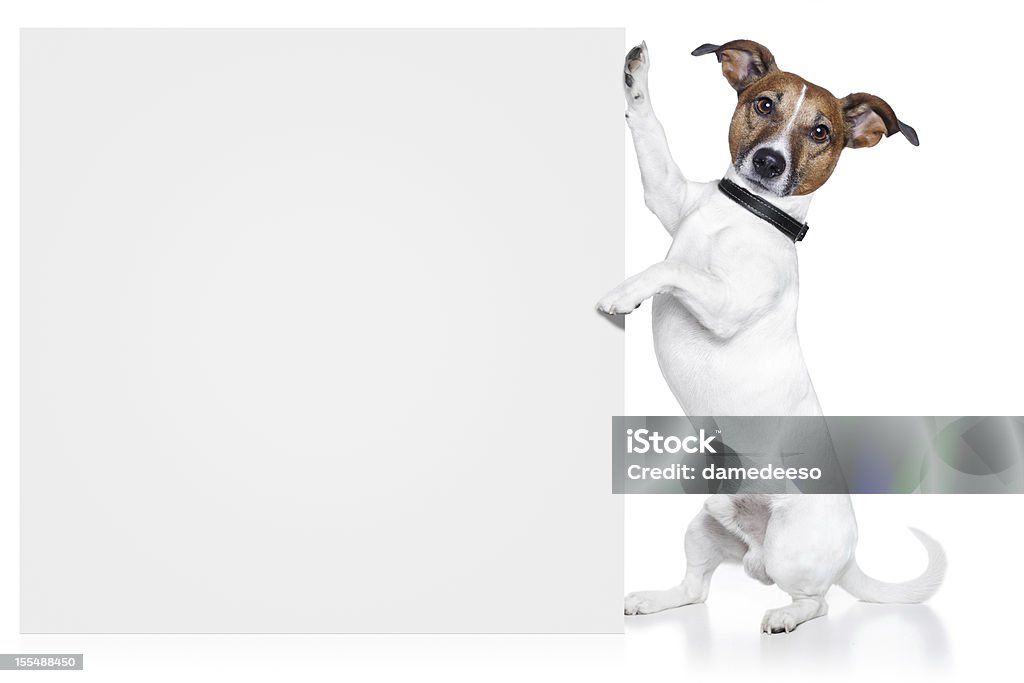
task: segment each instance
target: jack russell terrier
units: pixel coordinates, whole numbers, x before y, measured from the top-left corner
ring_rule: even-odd
[[[796,245],[808,228],[804,222],[813,193],[830,177],[844,148],[870,147],[899,131],[915,146],[919,142],[914,129],[898,120],[891,107],[877,96],[857,92],[841,99],[796,75],[779,69],[770,50],[753,41],[738,40],[721,45],[702,44],[692,55],[716,54],[726,80],[739,93],[728,136],[732,163],[722,181],[703,183],[686,181],[670,154],[664,131],[653,111],[648,86],[649,54],[645,42],[628,53],[623,67],[628,121],[638,157],[646,204],[674,239],[665,260],[628,279],[601,299],[597,309],[610,314],[627,314],[652,297],[655,346],[660,368],[685,414],[697,416],[822,416],[797,336],[798,275]],[[942,546],[920,531],[912,530],[928,551],[929,565],[919,578],[903,583],[886,583],[864,575],[854,559],[857,527],[849,495],[717,495],[711,496],[685,533],[686,571],[682,584],[667,590],[630,593],[625,600],[625,615],[646,614],[705,601],[713,571],[722,562],[741,562],[747,574],[767,584],[775,584],[791,596],[792,603],[766,612],[760,626],[764,633],[790,632],[803,622],[827,614],[826,593],[835,583],[862,601],[916,603],[932,596],[946,573]]]

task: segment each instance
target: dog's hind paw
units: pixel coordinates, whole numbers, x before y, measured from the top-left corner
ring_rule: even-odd
[[[805,622],[828,614],[828,606],[822,596],[812,597],[794,598],[794,603],[782,607],[768,610],[765,614],[761,624],[761,632],[768,634],[789,633]]]
[[[786,607],[768,610],[762,619],[761,632],[768,634],[788,633],[794,630],[799,623],[793,614],[791,614]]]
[[[635,615],[650,614],[694,603],[697,600],[688,600],[680,586],[672,589],[657,591],[641,591],[628,594],[625,598],[624,615]]]

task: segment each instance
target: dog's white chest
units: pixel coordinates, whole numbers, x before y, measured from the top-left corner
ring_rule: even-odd
[[[756,415],[817,414],[821,412],[801,353],[796,327],[798,284],[795,249],[789,239],[718,192],[706,194],[701,204],[683,220],[665,260],[702,272],[727,278],[725,298],[707,302],[707,306],[731,306],[730,297],[756,297],[764,304],[734,335],[724,339],[706,328],[683,302],[671,293],[654,296],[653,319],[655,347],[660,367],[672,390],[688,415]]]

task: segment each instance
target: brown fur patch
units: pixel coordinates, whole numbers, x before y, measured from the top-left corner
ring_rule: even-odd
[[[720,47],[717,53],[724,76],[736,90],[741,91],[748,85],[766,74],[777,70],[774,57],[768,49],[754,41],[744,40],[734,40]]]
[[[852,148],[871,147],[878,143],[883,136],[891,135],[900,130],[900,124],[894,112],[886,102],[875,96],[864,93],[855,93],[849,95],[840,102],[844,110],[846,140],[846,145]]]
[[[900,132],[915,146],[919,144],[917,133],[912,127],[898,120],[891,107],[878,97],[864,93],[854,93],[840,100],[824,88],[813,84],[794,74],[779,70],[772,53],[764,46],[749,40],[736,40],[720,45],[705,43],[692,51],[695,57],[714,53],[720,62],[724,76],[737,91],[739,100],[730,125],[729,142],[734,168],[740,169],[751,154],[769,142],[788,156],[785,186],[772,190],[784,195],[805,195],[819,188],[832,174],[844,147],[852,148],[873,146],[883,137]],[[760,98],[769,98],[772,104],[755,111],[754,105]],[[815,133],[819,126],[827,127],[828,135],[823,138]]]
[[[776,146],[787,146],[794,175],[790,182],[791,194],[800,195],[810,193],[822,185],[833,172],[844,144],[843,116],[839,101],[827,90],[811,83],[792,73],[775,71],[756,81],[739,93],[739,101],[733,117],[729,135],[730,151],[734,163],[766,142],[783,134],[788,125],[789,130],[784,139],[777,139]],[[773,101],[771,116],[760,116],[754,109],[754,101],[766,96]],[[831,133],[827,142],[817,142],[812,139],[812,131],[819,125],[825,125]],[[800,93],[807,88],[801,105]]]

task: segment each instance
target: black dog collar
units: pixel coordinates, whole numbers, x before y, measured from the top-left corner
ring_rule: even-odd
[[[800,222],[771,203],[727,179],[722,179],[717,186],[721,192],[756,216],[771,224],[795,243],[802,240],[809,229],[809,225]]]

